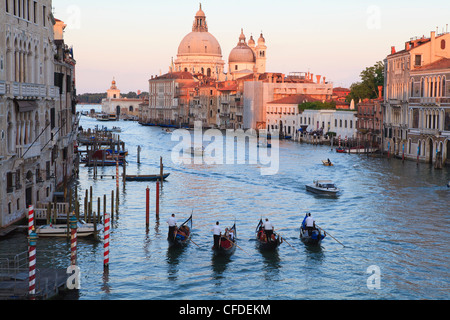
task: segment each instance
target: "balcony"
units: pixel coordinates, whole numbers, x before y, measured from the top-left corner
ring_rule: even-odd
[[[59,94],[59,88],[54,86],[48,86],[40,84],[30,83],[10,82],[0,81],[0,95],[10,94],[15,97],[28,98],[56,98]]]
[[[0,81],[0,95],[5,95],[6,93],[6,82],[4,81]]]
[[[39,157],[41,153],[41,145],[40,143],[36,143],[32,145],[30,144],[22,146],[16,146],[16,154],[18,158],[22,158],[25,160],[37,157]]]

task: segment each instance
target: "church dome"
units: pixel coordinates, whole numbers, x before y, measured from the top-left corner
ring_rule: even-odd
[[[230,52],[229,59],[229,63],[254,63],[256,62],[256,58],[254,53],[252,49],[246,44],[245,39],[246,39],[243,33],[243,31],[241,31],[241,35],[240,36],[238,45]]]
[[[178,51],[178,55],[192,55],[201,56],[203,55],[222,56],[222,53],[220,45],[216,38],[208,32],[193,31],[184,37],[179,46]]]

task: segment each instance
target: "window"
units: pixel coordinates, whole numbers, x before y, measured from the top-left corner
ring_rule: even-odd
[[[12,193],[14,189],[13,184],[13,174],[12,172],[8,172],[7,175],[7,193]]]
[[[421,66],[422,56],[423,55],[415,55],[415,66]]]
[[[43,6],[43,25],[45,28],[46,24],[46,6]]]
[[[37,23],[37,3],[38,2],[34,1],[33,6],[33,22],[36,23]]]
[[[444,50],[445,50],[446,46],[446,44],[445,40],[441,40],[441,49]]]
[[[6,1],[5,5],[6,9],[6,12],[9,13],[9,0],[4,0]]]

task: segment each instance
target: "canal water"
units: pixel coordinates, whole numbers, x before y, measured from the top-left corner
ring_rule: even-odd
[[[159,127],[144,127],[135,122],[124,121],[103,123],[83,116],[80,124],[86,129],[104,125],[121,127],[120,136],[129,152],[127,174],[159,174],[159,159],[163,157],[164,171],[172,174],[164,184],[160,198],[160,219],[155,218],[155,182],[127,182],[125,188],[120,181],[120,210],[112,225],[109,274],[103,272],[103,243],[88,239],[78,239],[78,265],[81,271],[81,287],[78,300],[154,299],[161,300],[177,300],[256,299],[260,300],[325,299],[450,299],[449,260],[450,190],[446,185],[450,178],[450,169],[434,170],[431,165],[399,160],[337,153],[328,146],[316,146],[288,141],[280,141],[280,163],[278,175],[261,176],[261,164],[216,165],[206,164],[176,164],[171,161],[171,151],[178,143]],[[212,227],[217,220],[224,229],[236,222],[239,249],[229,259],[217,259],[212,256]],[[193,242],[182,250],[168,251],[166,219],[174,212],[180,223],[193,212]],[[67,268],[70,262],[70,244],[64,239],[38,239],[37,251],[53,253],[38,259],[38,264]],[[260,219],[269,217],[276,229],[286,240],[276,252],[262,252],[257,249],[254,231]],[[95,199],[106,194],[109,201],[116,182],[110,178],[92,180],[92,169],[81,167],[77,188],[81,196],[92,185]],[[307,211],[311,212],[319,226],[329,233],[320,247],[306,247],[299,238],[299,227]],[[317,196],[306,191],[304,186],[316,179],[331,179],[343,190],[338,197]],[[0,242],[0,252],[26,251],[26,237],[20,233]],[[145,190],[148,185],[151,191],[151,218],[148,234],[145,225]],[[98,174],[113,175],[116,168],[99,168]],[[324,167],[321,161],[328,158],[335,163],[335,167]],[[141,146],[141,165],[137,164],[137,146]]]

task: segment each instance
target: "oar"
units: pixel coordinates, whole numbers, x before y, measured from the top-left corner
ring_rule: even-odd
[[[343,244],[331,235],[330,233],[323,229],[319,226],[316,224],[314,225],[320,229],[325,232],[332,238],[344,247],[346,246]]]
[[[195,244],[199,249],[200,247],[200,246],[194,242],[190,237],[189,240],[190,241]]]
[[[234,242],[230,240],[230,242],[234,243],[232,244],[234,245],[240,249],[248,255],[251,255],[249,253],[244,250],[240,247]]]
[[[290,246],[297,252],[299,252],[296,248],[291,245],[280,233],[281,238]]]

